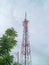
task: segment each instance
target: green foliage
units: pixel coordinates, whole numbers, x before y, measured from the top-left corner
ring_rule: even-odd
[[[0,65],[4,65],[3,58],[0,57]]]
[[[12,65],[18,65],[16,62]]]
[[[7,29],[5,33],[7,36],[11,38],[15,38],[17,36],[17,32],[12,28],[11,29]]]
[[[13,62],[13,56],[7,53],[3,58],[4,65],[11,65]]]
[[[13,61],[13,56],[12,55],[10,56],[11,55],[7,53],[7,55],[6,53],[4,57],[0,57],[0,64],[3,65],[11,65]]]
[[[15,37],[17,37],[17,32],[12,28],[10,28],[6,30],[4,35],[0,38],[0,65],[12,65],[13,61],[13,56],[9,54],[11,53],[9,53],[11,50],[15,45],[17,41],[16,42]]]
[[[13,65],[22,65],[20,64],[15,62]]]

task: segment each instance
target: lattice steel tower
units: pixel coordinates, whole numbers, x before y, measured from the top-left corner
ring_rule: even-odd
[[[28,33],[28,19],[27,21],[26,17],[27,16],[25,12],[25,18],[23,22],[23,36],[21,48],[21,56],[20,60],[22,65],[31,65],[31,54],[30,45]]]

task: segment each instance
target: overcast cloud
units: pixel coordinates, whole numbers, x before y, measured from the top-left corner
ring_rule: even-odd
[[[24,21],[25,15],[24,15],[26,10],[27,14],[27,18],[29,21],[29,40],[31,45],[31,49],[32,55],[31,53],[32,57],[32,65],[48,65],[49,63],[49,0],[20,0],[22,1],[18,0],[0,0],[0,36],[2,36],[2,35],[5,31],[6,29],[10,27],[14,27],[17,32],[18,32],[18,36],[17,41],[18,39],[17,45],[18,43],[17,47],[14,48],[14,50],[17,50],[15,49],[20,50],[21,45],[20,47],[22,41],[23,29],[23,24],[22,26],[23,22],[23,19]]]

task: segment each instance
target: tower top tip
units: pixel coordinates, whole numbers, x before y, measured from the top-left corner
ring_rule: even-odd
[[[25,11],[25,20],[27,17],[27,13]]]

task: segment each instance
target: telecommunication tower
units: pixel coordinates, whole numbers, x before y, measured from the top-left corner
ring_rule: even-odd
[[[27,15],[25,12],[25,18],[23,22],[23,36],[21,48],[21,56],[20,60],[22,65],[31,65],[31,54],[30,45],[28,33],[28,20],[26,19]]]

